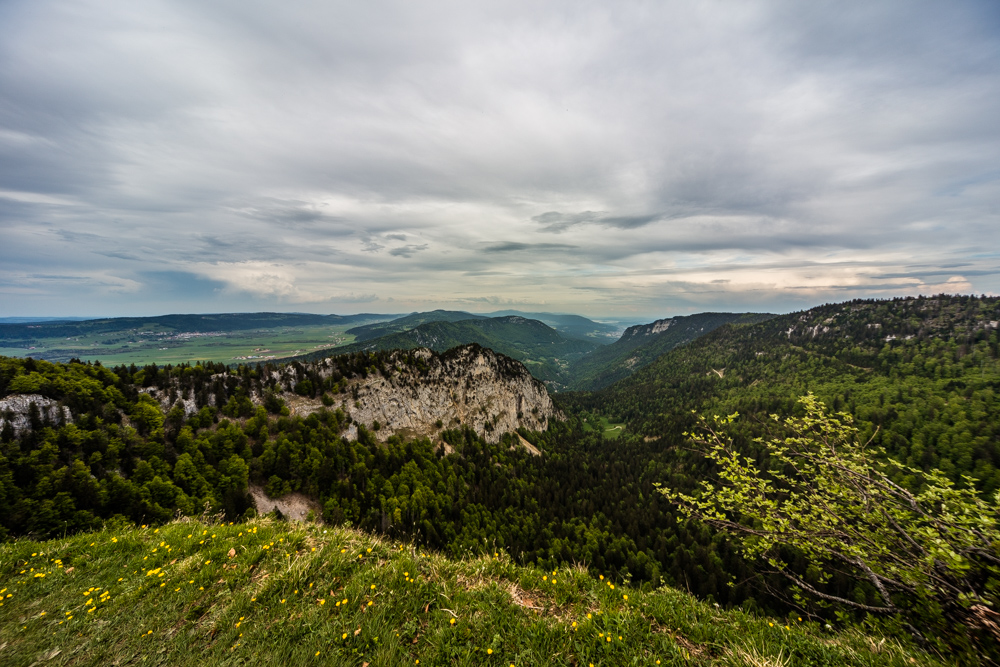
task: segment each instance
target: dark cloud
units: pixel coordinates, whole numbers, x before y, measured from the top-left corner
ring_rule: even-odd
[[[578,247],[573,245],[566,244],[546,243],[503,242],[488,245],[483,248],[481,252],[490,253],[497,253],[520,252],[538,250],[544,251],[549,250],[563,250],[574,249]]]
[[[990,0],[890,0],[874,3],[768,1],[637,4],[568,2],[410,3],[394,0],[350,4],[309,1],[291,6],[236,2],[132,4],[18,0],[0,4],[0,299],[3,313],[47,315],[276,308],[352,309],[352,294],[413,310],[469,303],[486,294],[551,310],[594,312],[586,294],[594,288],[604,313],[696,307],[741,307],[749,300],[776,310],[827,298],[948,289],[1000,292],[1000,241],[1000,8]],[[31,275],[73,275],[58,283]]]
[[[606,227],[629,230],[638,228],[668,217],[663,214],[631,215],[611,215],[589,211],[572,214],[566,214],[555,211],[551,211],[532,217],[533,221],[540,224],[540,231],[560,233],[578,225],[589,224],[596,224]]]
[[[389,251],[390,256],[403,257],[407,258],[411,257],[416,253],[427,249],[428,245],[424,244],[418,245],[412,244],[395,248]]]

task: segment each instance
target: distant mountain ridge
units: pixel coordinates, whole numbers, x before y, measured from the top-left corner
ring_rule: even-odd
[[[413,329],[423,324],[431,322],[451,322],[476,319],[486,319],[486,316],[476,315],[462,311],[450,311],[438,309],[433,311],[425,312],[417,312],[388,321],[358,326],[347,330],[347,333],[355,336],[355,344],[395,333],[399,333]]]
[[[572,390],[596,390],[610,385],[630,375],[676,347],[687,343],[726,324],[744,324],[762,322],[775,316],[770,314],[740,313],[702,313],[688,316],[679,316],[657,320],[651,323],[629,327],[619,340],[574,362],[569,369],[570,379],[567,387]]]
[[[514,310],[504,310],[485,314],[492,318],[508,316],[517,316],[540,321],[556,330],[565,337],[581,338],[587,340],[591,340],[600,344],[609,344],[620,329],[615,325],[594,321],[582,316],[573,314],[558,314],[543,312],[525,312]]]
[[[342,324],[397,317],[393,315],[362,314],[345,316],[296,313],[259,312],[255,313],[185,314],[173,314],[151,317],[129,317],[74,321],[60,320],[49,322],[39,321],[31,323],[0,323],[0,340],[27,338],[34,336],[73,336],[126,329],[145,329],[158,328],[189,332],[208,332],[222,330],[241,330],[287,326]]]
[[[298,358],[304,360],[313,360],[336,354],[344,354],[363,351],[382,351],[425,347],[438,352],[443,352],[456,346],[475,343],[520,361],[526,365],[535,377],[561,387],[567,378],[567,370],[572,360],[579,358],[598,347],[597,343],[578,338],[567,338],[540,321],[514,315],[494,318],[479,317],[456,321],[430,321],[409,329],[331,349],[321,350]]]
[[[346,331],[355,336],[355,342],[362,342],[393,333],[399,333],[413,329],[425,323],[441,321],[450,322],[479,319],[495,319],[505,317],[520,317],[527,320],[537,320],[557,331],[564,337],[577,338],[601,344],[609,344],[611,338],[619,329],[613,325],[596,322],[582,316],[571,314],[531,313],[514,310],[506,310],[483,314],[475,314],[462,311],[438,310],[426,312],[417,312],[389,321],[359,326]]]

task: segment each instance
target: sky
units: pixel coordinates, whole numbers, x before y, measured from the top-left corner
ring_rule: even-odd
[[[482,312],[504,309],[577,313],[591,317],[654,318],[705,311],[791,311],[849,299],[942,293],[1000,293],[1000,4],[992,0],[637,2],[624,1],[340,2],[6,0],[0,4],[0,316],[104,316],[204,312],[402,313],[443,308]]]

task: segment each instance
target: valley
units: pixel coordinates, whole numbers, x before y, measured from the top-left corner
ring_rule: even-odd
[[[410,328],[345,346],[346,354],[261,363],[117,366],[0,357],[0,493],[0,532],[9,539],[99,530],[105,522],[162,524],[176,515],[197,516],[207,507],[237,522],[257,515],[251,484],[272,499],[299,493],[316,505],[315,518],[461,558],[501,548],[517,564],[549,571],[581,563],[585,572],[648,593],[665,584],[740,613],[784,616],[790,613],[845,628],[863,616],[841,615],[811,599],[792,600],[786,580],[743,555],[740,542],[683,517],[657,487],[690,494],[719,471],[692,448],[688,434],[703,416],[738,414],[729,428],[734,448],[768,466],[758,438],[775,432],[769,415],[801,415],[799,397],[811,393],[831,410],[847,412],[864,440],[916,471],[941,470],[942,480],[986,499],[1000,490],[1000,298],[941,296],[932,298],[853,301],[777,316],[709,314],[657,321],[589,354],[622,348],[588,367],[586,380],[617,377],[624,359],[639,359],[620,380],[591,391],[546,391],[529,362],[517,361],[551,345],[594,345],[520,316],[413,322]],[[821,586],[824,594],[874,605],[879,593],[842,570],[817,580],[806,560],[791,560],[792,572]],[[939,619],[921,618],[940,651],[982,651],[982,636],[955,632]],[[479,342],[458,343],[454,331],[513,348],[510,356]],[[919,491],[922,476],[893,476],[893,483]],[[428,349],[435,336],[445,351]]]

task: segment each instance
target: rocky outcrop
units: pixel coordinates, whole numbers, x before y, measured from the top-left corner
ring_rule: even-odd
[[[67,422],[73,420],[69,408],[60,405],[57,401],[38,394],[13,394],[0,399],[0,432],[9,424],[13,429],[16,436],[32,428],[31,417],[31,408],[32,404],[38,409],[38,417],[42,422],[57,423],[61,421]]]
[[[288,365],[272,369],[266,379],[279,389],[279,394],[293,415],[306,416],[323,408],[343,410],[353,421],[344,435],[357,439],[357,424],[361,424],[382,441],[395,434],[407,437],[434,437],[445,429],[468,426],[489,442],[498,442],[503,434],[517,429],[544,430],[549,420],[566,418],[553,403],[543,383],[533,377],[519,361],[471,343],[440,354],[427,349],[393,351],[381,358],[364,372],[338,381],[339,393],[327,394],[327,406],[323,404],[319,392],[314,399],[289,391],[296,383],[296,368]],[[197,412],[198,406],[190,392],[149,387],[141,390],[159,402],[165,413],[179,404],[187,417]],[[330,358],[299,366],[327,381],[335,374],[336,363]],[[255,389],[248,395],[253,404],[262,405],[265,397]],[[227,375],[212,376],[212,381],[225,381]],[[214,395],[207,394],[207,404],[215,404]]]
[[[358,423],[375,432],[376,438],[385,439],[394,433],[409,436],[432,436],[444,429],[466,425],[489,442],[497,442],[503,434],[523,427],[530,430],[543,430],[549,419],[565,418],[552,402],[543,383],[533,378],[521,363],[477,345],[468,345],[438,355],[427,349],[394,353],[385,371],[352,381],[336,399],[338,405]],[[414,355],[422,362],[417,365],[404,365],[401,360],[408,355]]]

